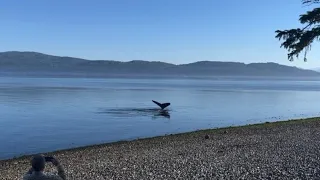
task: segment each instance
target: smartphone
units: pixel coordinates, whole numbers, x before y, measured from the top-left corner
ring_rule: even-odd
[[[45,159],[46,162],[51,162],[53,158],[52,156],[46,156]]]

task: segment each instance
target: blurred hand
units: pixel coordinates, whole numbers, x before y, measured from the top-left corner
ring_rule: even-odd
[[[60,164],[58,160],[54,158],[53,157],[52,161],[51,161],[54,166],[58,166]]]
[[[27,173],[28,174],[32,174],[32,173],[34,170],[32,166]]]

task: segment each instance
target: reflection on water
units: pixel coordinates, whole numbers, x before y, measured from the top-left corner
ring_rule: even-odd
[[[172,110],[162,110],[158,108],[115,108],[107,109],[97,112],[100,113],[106,113],[115,116],[123,117],[142,116],[149,116],[154,118],[161,117],[167,118],[170,119],[170,112],[168,112]]]

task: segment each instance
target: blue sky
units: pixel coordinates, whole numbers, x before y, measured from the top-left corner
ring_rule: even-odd
[[[53,0],[49,1],[41,0],[0,0],[0,20],[1,24],[0,33],[0,51],[35,51],[55,55],[79,57],[89,59],[118,60],[122,61],[137,60],[163,61],[176,64],[205,60],[220,61],[235,61],[248,63],[255,62],[273,62],[306,68],[320,67],[320,44],[314,44],[308,58],[308,62],[303,62],[303,57],[290,63],[287,59],[287,51],[280,47],[280,42],[275,37],[275,30],[295,28],[300,26],[298,21],[299,15],[315,7],[306,7],[302,5],[300,0],[235,0],[231,1],[219,0],[92,0]]]

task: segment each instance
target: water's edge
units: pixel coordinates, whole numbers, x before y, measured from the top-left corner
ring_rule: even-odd
[[[254,124],[240,125],[224,127],[215,128],[209,129],[205,129],[187,132],[171,134],[167,135],[156,136],[152,137],[140,138],[129,140],[122,140],[118,141],[99,144],[95,144],[86,146],[77,147],[64,149],[48,152],[43,152],[40,154],[53,154],[66,152],[71,151],[81,150],[106,146],[114,145],[119,144],[123,144],[129,142],[141,141],[155,139],[163,137],[178,136],[188,135],[197,133],[212,132],[232,129],[237,128],[259,127],[264,126],[272,126],[281,124],[286,123],[302,123],[306,121],[311,121],[320,120],[320,117],[312,117],[308,118],[296,119],[291,119],[278,121],[259,123]],[[0,162],[4,162],[17,161],[27,159],[35,155],[36,154],[30,154],[26,155],[16,156],[12,158],[2,159],[0,159]]]

